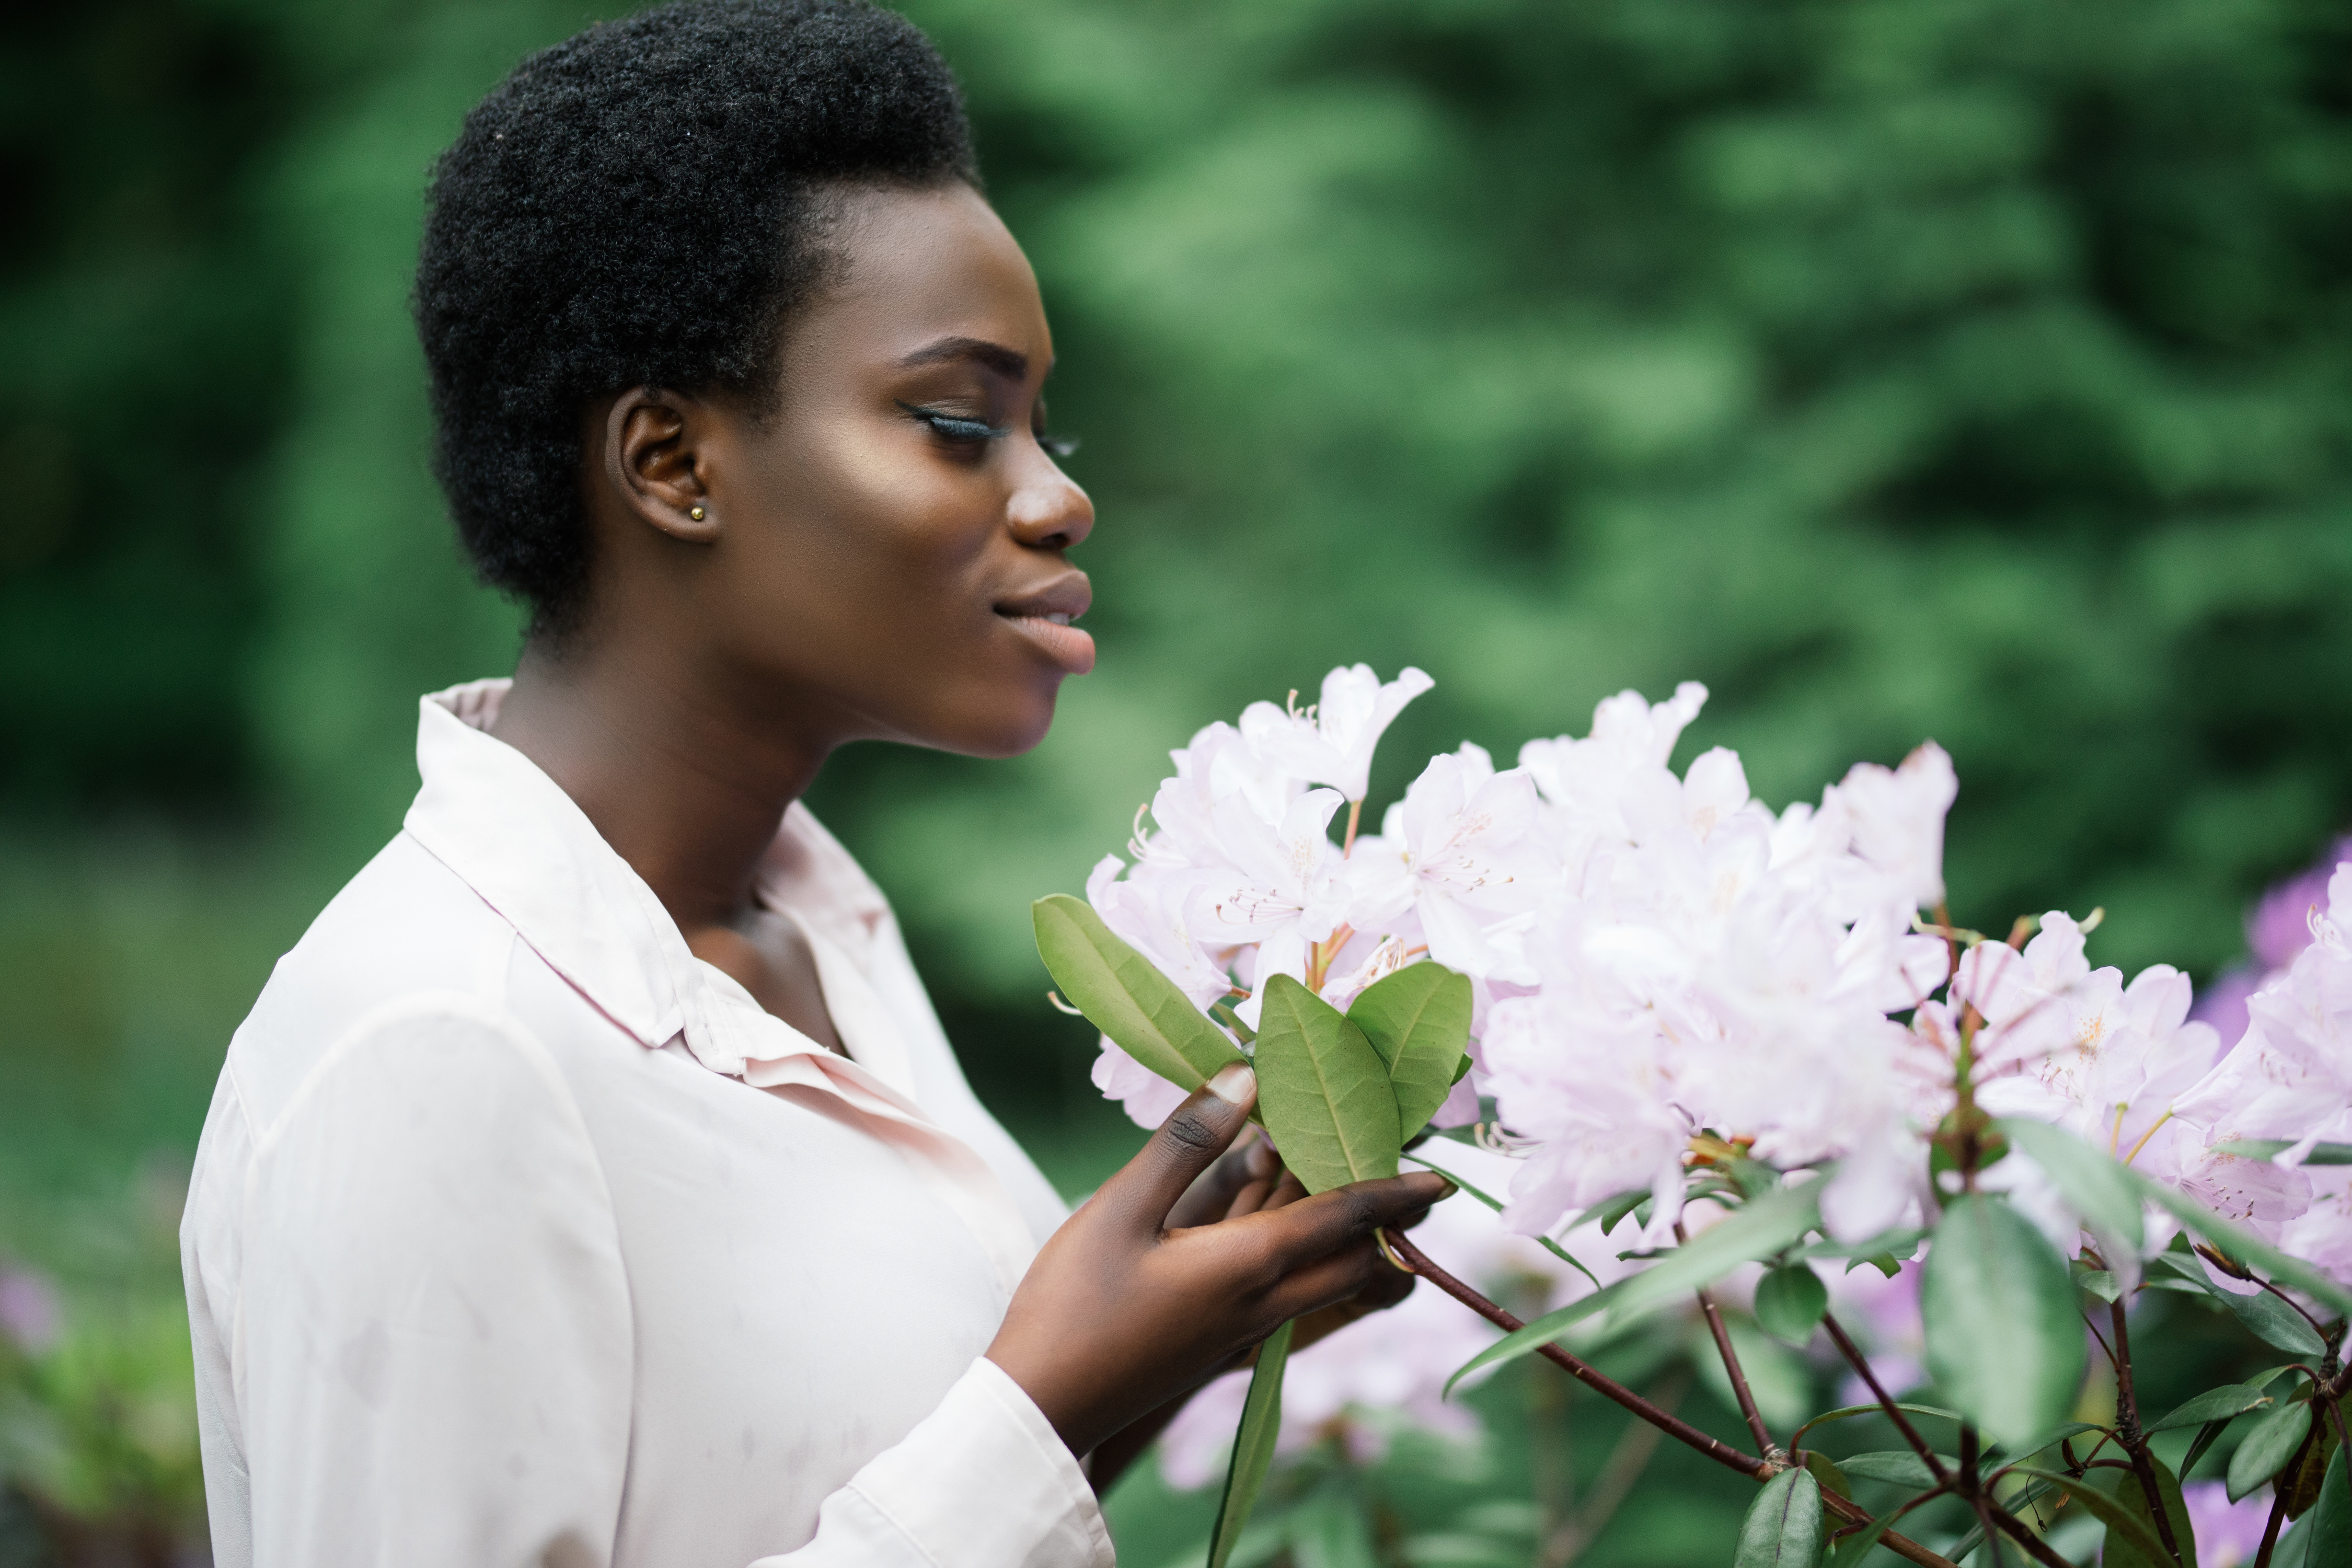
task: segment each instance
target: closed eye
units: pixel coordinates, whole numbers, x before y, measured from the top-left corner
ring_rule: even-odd
[[[958,416],[902,402],[898,405],[919,422],[927,425],[938,435],[951,441],[974,442],[1001,439],[1011,433],[1011,426],[994,426],[982,420]]]

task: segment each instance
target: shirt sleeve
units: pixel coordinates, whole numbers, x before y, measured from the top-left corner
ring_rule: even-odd
[[[252,1562],[259,1568],[305,1568],[319,1563],[582,1568],[609,1561],[628,1458],[632,1317],[612,1208],[598,1162],[565,1083],[541,1044],[505,1015],[468,997],[426,997],[402,1004],[362,1023],[331,1049],[257,1148],[246,1196],[246,1246],[234,1366],[250,1485]]]
[[[407,1001],[365,1022],[331,1048],[254,1151],[246,1194],[233,1374],[247,1464],[253,1568],[307,1568],[325,1563],[411,1568],[602,1568],[612,1562],[628,1470],[635,1326],[614,1215],[597,1154],[561,1073],[540,1042],[505,1013],[467,996]],[[821,1502],[814,1538],[751,1568],[1112,1568],[1114,1553],[1090,1485],[1043,1415],[1007,1373],[979,1359],[926,1417]]]
[[[815,1538],[798,1551],[761,1559],[751,1568],[866,1568],[877,1563],[926,1568],[1112,1568],[1116,1557],[1092,1489],[1069,1450],[1024,1390],[1003,1371],[983,1356],[951,1388],[938,1408],[897,1445],[876,1457],[822,1504]]]

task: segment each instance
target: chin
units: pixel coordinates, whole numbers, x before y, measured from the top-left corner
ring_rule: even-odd
[[[995,694],[994,699],[961,706],[940,729],[947,732],[926,743],[960,754],[990,759],[1004,759],[1024,754],[1036,747],[1046,736],[1054,720],[1059,688],[1058,679],[1045,688]]]

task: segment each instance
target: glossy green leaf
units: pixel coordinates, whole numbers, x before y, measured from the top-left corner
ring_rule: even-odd
[[[2227,1494],[2233,1503],[2272,1479],[2293,1459],[2312,1427],[2312,1406],[2306,1400],[2287,1403],[2260,1417],[2245,1433],[2229,1464],[2226,1474]]]
[[[1783,1189],[1750,1202],[1687,1244],[1666,1253],[1650,1268],[1528,1323],[1472,1358],[1450,1377],[1447,1390],[1473,1372],[1530,1353],[1585,1318],[1605,1311],[1612,1323],[1622,1323],[1668,1300],[1677,1300],[1742,1264],[1774,1255],[1800,1239],[1818,1223],[1818,1181]]]
[[[1801,1349],[1809,1343],[1828,1305],[1827,1289],[1811,1267],[1801,1262],[1779,1266],[1766,1271],[1757,1284],[1752,1309],[1759,1324],[1769,1334]]]
[[[2192,1397],[2145,1428],[2151,1432],[2226,1419],[2271,1404],[2258,1384],[2228,1384]]]
[[[1417,1152],[1405,1152],[1402,1157],[1442,1175],[1475,1200],[1498,1213],[1504,1208],[1504,1203],[1456,1173],[1433,1163]],[[1538,1236],[1531,1238],[1547,1250],[1581,1273],[1598,1288],[1601,1283],[1586,1265],[1549,1237]]]
[[[2333,1420],[2322,1422],[2319,1437],[2281,1478],[2279,1489],[2285,1495],[2287,1518],[2299,1521],[2316,1504],[2322,1496],[2323,1483],[2338,1450],[2339,1434]]]
[[[1447,1098],[1463,1060],[1472,1018],[1472,986],[1467,976],[1426,961],[1405,967],[1370,986],[1356,998],[1345,1016],[1360,1029],[1388,1067],[1402,1136],[1408,1140],[1419,1131]]]
[[[2140,1527],[2141,1536],[2122,1543],[2116,1540],[2112,1525],[2101,1568],[2176,1568],[2171,1553],[2163,1550],[2146,1489],[2136,1473],[2126,1470],[2101,1470],[2095,1473],[2109,1479],[2113,1499]],[[2198,1568],[2192,1528],[2175,1473],[2151,1454],[2147,1460],[2163,1500],[2172,1538],[2181,1549],[2179,1568]],[[2156,1542],[2156,1552],[2147,1554],[2137,1542],[2142,1539]]]
[[[1874,1520],[1854,1534],[1836,1540],[1832,1543],[1829,1561],[1842,1568],[1859,1563],[1875,1548],[1895,1521],[1895,1515],[1891,1512]]]
[[[2107,1568],[2122,1568],[2118,1552],[2136,1553],[2130,1560],[2137,1568],[2140,1563],[2160,1562],[2169,1567],[2171,1559],[2143,1519],[2087,1479],[2079,1479],[2058,1471],[2017,1465],[2009,1472],[2048,1481],[2107,1526],[2104,1562]],[[2119,1472],[2100,1470],[2094,1475],[2112,1475]],[[2128,1483],[2137,1490],[2136,1479]]]
[[[2328,1465],[2315,1507],[2295,1526],[2298,1533],[2308,1532],[2305,1562],[2312,1568],[2326,1563],[2331,1568],[2352,1562],[2352,1451],[2339,1447]]]
[[[2290,1256],[2174,1189],[2131,1171],[2128,1174],[2146,1197],[2169,1211],[2192,1231],[2231,1258],[2260,1268],[2274,1280],[2326,1303],[2337,1313],[2352,1313],[2352,1291],[2326,1273]]]
[[[1261,1345],[1247,1393],[1211,1542],[1207,1568],[1226,1568],[1269,1471],[1280,1426],[1281,1389],[1294,1326],[1286,1322]]]
[[[2246,1295],[2225,1292],[2216,1292],[2248,1331],[2276,1349],[2315,1361],[2325,1354],[2325,1342],[2298,1310],[2267,1290]]]
[[[1908,1449],[1873,1452],[1849,1456],[1838,1462],[1848,1475],[1922,1490],[1937,1484],[1930,1468],[1918,1454]],[[1948,1456],[1937,1456],[1949,1472],[1958,1468],[1958,1460]]]
[[[2103,1301],[2112,1304],[2120,1298],[2122,1291],[2117,1277],[2113,1271],[2086,1269],[2074,1272],[2075,1282],[2081,1289]]]
[[[1824,1490],[1851,1500],[1853,1493],[1851,1483],[1840,1466],[1825,1454],[1814,1449],[1804,1454],[1804,1468],[1810,1471]]]
[[[1038,951],[1061,994],[1093,1024],[1140,1064],[1187,1090],[1195,1089],[1222,1067],[1247,1058],[1160,970],[1114,933],[1087,901],[1059,893],[1033,903],[1033,921]]]
[[[1294,979],[1277,973],[1265,984],[1255,1058],[1261,1114],[1287,1167],[1313,1194],[1356,1181],[1396,1175],[1401,1142],[1396,1103],[1384,1062],[1358,1026]]]
[[[1639,1188],[1617,1194],[1588,1208],[1563,1228],[1565,1233],[1571,1233],[1587,1224],[1597,1220],[1604,1236],[1611,1234],[1624,1218],[1651,1197],[1650,1188]]]
[[[2229,1426],[2231,1418],[2222,1418],[2206,1423],[2200,1430],[2184,1455],[2179,1468],[2181,1473],[2193,1473],[2199,1461]]]
[[[2016,1119],[1995,1121],[1994,1128],[2042,1169],[2070,1204],[2094,1226],[2118,1237],[2135,1249],[2143,1240],[2143,1204],[2136,1184],[2117,1160],[2074,1134],[2046,1123]]]
[[[1797,1428],[1789,1440],[1791,1449],[1801,1445],[1803,1437],[1815,1427],[1833,1422],[1863,1415],[1884,1414],[1884,1405],[1874,1403],[1836,1408],[1814,1416]],[[1958,1413],[1938,1407],[1897,1402],[1896,1408],[1907,1414],[1927,1415],[1958,1422],[1963,1419]]]
[[[2025,1458],[2051,1447],[2063,1439],[2088,1433],[2104,1432],[2108,1429],[2094,1424],[2069,1420],[2059,1424],[2015,1445],[1995,1445],[2012,1458]]]
[[[1743,1521],[1733,1568],[1818,1568],[1823,1558],[1826,1535],[1820,1486],[1811,1473],[1799,1468],[1783,1469],[1762,1487]]]
[[[1922,1275],[1920,1294],[1927,1366],[1938,1390],[1996,1441],[2010,1444],[2031,1438],[2068,1415],[2085,1367],[2084,1338],[2066,1264],[2034,1226],[2004,1200],[1978,1193],[1957,1197],[1946,1207]]]

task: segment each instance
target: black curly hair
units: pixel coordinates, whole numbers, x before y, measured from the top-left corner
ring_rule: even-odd
[[[829,195],[845,183],[929,186],[979,181],[968,121],[952,72],[912,23],[859,0],[689,0],[604,25],[527,58],[472,111],[433,174],[413,304],[429,372],[436,435],[435,470],[479,577],[530,605],[535,632],[562,633],[578,616],[587,579],[587,538],[580,486],[583,413],[594,399],[639,384],[742,395],[769,408],[788,313],[823,282],[833,259],[823,244]]]

